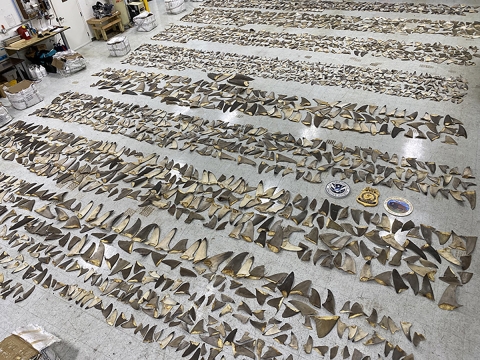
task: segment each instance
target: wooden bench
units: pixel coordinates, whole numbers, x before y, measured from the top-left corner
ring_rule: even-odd
[[[124,32],[124,27],[122,23],[120,11],[116,11],[109,17],[105,17],[100,19],[92,18],[86,21],[92,27],[96,39],[100,41],[102,37],[106,42],[108,39],[106,32],[109,28],[117,27],[119,32]]]

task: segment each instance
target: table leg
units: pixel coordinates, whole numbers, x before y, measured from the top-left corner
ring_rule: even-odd
[[[67,48],[68,50],[70,47],[67,40],[67,39],[63,31],[60,34],[63,42],[64,44]]]
[[[26,75],[28,79],[30,78],[29,73],[26,67],[25,66],[26,61],[22,61],[24,62],[21,62],[21,66],[23,69],[24,74]],[[19,51],[16,51],[17,58],[20,59],[21,59],[20,54],[19,56]],[[22,70],[18,72],[20,73],[22,79],[23,81],[23,77]],[[16,69],[16,66],[15,67]]]
[[[100,40],[100,38],[99,31],[94,27],[92,27],[94,35],[96,40]]]
[[[22,69],[19,70],[21,71],[18,70],[16,64],[14,67],[18,75],[19,73],[20,77],[20,80],[24,80],[24,75],[23,77],[22,71]],[[25,70],[24,69],[23,71],[25,71],[26,75],[27,74],[29,73]]]
[[[108,41],[108,38],[105,30],[104,29],[100,30],[102,31],[103,39],[106,41]]]

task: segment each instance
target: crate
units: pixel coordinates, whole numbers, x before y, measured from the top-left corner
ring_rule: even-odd
[[[12,116],[10,115],[5,107],[0,104],[0,126],[1,126],[7,123],[11,120],[12,120]]]
[[[63,76],[68,76],[81,70],[86,68],[86,62],[82,55],[72,50],[66,50],[68,51],[60,52],[56,53],[53,57],[52,65],[56,67],[59,74]]]
[[[84,58],[80,57],[75,59],[67,60],[66,61],[62,70],[57,70],[58,73],[63,76],[68,76],[75,73],[80,71],[86,68],[86,62]]]
[[[14,108],[18,110],[22,110],[32,106],[42,101],[44,97],[40,96],[40,95],[32,81],[24,80],[19,83],[13,86],[8,87],[4,87],[4,91],[8,99]]]
[[[127,54],[131,51],[130,45],[128,40],[127,37],[123,36],[118,36],[111,39],[107,42],[107,46],[109,50],[111,56],[116,56],[114,57],[123,56]]]
[[[152,30],[157,27],[157,24],[155,16],[151,13],[147,12],[142,12],[142,13],[138,15],[133,18],[134,22],[137,27],[137,31],[144,32],[148,32]]]
[[[186,10],[185,3],[184,5],[184,0],[165,0],[165,5],[167,12],[168,13],[173,14],[177,14]]]

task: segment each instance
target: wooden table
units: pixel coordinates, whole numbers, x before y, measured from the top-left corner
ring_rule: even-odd
[[[120,32],[124,32],[124,27],[122,23],[121,16],[121,12],[117,11],[112,14],[112,16],[106,17],[100,19],[92,18],[86,21],[92,27],[95,36],[97,40],[101,40],[101,36],[105,41],[109,40],[105,31],[113,27],[117,27]]]
[[[10,44],[11,45],[5,47],[5,50],[9,56],[11,56],[22,50],[46,40],[59,34],[61,35],[65,46],[69,47],[67,40],[64,35],[63,32],[71,28],[66,26],[53,31],[49,31],[48,33],[43,33],[43,37],[35,36],[28,40],[23,39],[14,43]]]

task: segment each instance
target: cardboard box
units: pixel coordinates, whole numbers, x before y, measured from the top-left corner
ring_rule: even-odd
[[[67,76],[74,73],[86,68],[86,62],[83,56],[80,54],[71,50],[66,50],[68,51],[60,52],[56,53],[53,57],[52,65],[57,69],[57,73],[61,74],[63,76]]]
[[[56,67],[58,71],[59,70],[63,70],[66,62],[73,61],[80,59],[83,59],[83,56],[78,53],[74,53],[76,54],[59,57],[54,57],[52,61],[52,66]]]
[[[21,91],[29,88],[33,83],[33,82],[28,80],[24,80],[9,88],[8,87],[8,92],[14,94],[21,92]]]
[[[6,90],[6,94],[10,102],[15,109],[22,110],[32,106],[42,101],[43,99],[38,92],[35,86],[30,80],[24,80],[19,83],[15,85],[10,87]]]
[[[0,360],[13,360],[11,359],[20,360],[31,360],[35,359],[39,357],[39,352],[31,346],[28,342],[24,340],[20,337],[16,335],[12,334],[0,342]]]
[[[9,87],[9,83],[7,82],[1,82],[0,85],[0,97],[2,98],[6,98],[7,96],[4,90],[4,87]]]
[[[12,86],[17,84],[18,83],[17,80],[13,80],[8,82],[4,81],[1,81],[0,84],[0,98],[6,98],[7,96],[7,95],[4,89],[5,87],[9,88]]]

